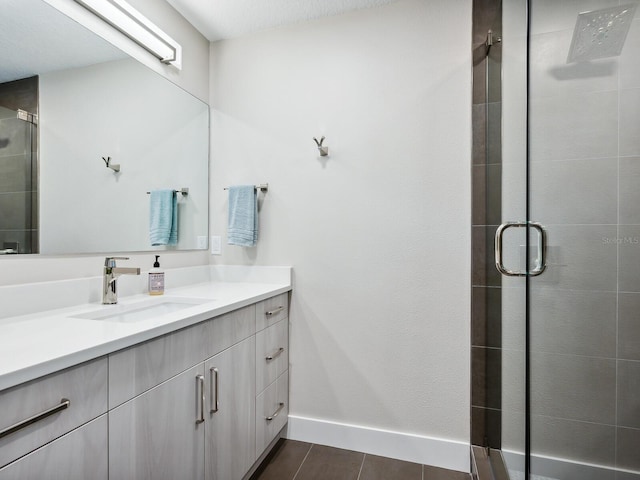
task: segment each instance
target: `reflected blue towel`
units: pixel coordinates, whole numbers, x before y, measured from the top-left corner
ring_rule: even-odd
[[[165,245],[177,245],[177,197],[173,189],[164,189],[151,191],[150,196],[150,240],[152,246]]]
[[[249,247],[255,246],[258,238],[258,224],[257,197],[255,189],[253,185],[229,186],[228,217],[228,244]]]

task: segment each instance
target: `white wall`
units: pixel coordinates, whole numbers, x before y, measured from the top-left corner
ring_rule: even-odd
[[[134,6],[183,45],[185,50],[183,58],[183,69],[179,72],[167,72],[168,67],[156,69],[192,94],[208,102],[209,61],[208,56],[209,45],[205,38],[172,8],[164,1],[131,0]],[[6,285],[69,278],[83,277],[99,275],[104,261],[104,254],[98,255],[70,255],[49,257],[33,255],[16,257],[0,256],[0,285]],[[163,267],[168,268],[206,264],[209,256],[203,251],[163,253]],[[131,252],[129,264],[150,269],[154,258],[152,254]],[[45,0],[58,8],[85,10],[72,0]],[[138,51],[138,60],[151,62],[150,54]],[[109,26],[93,27],[104,32],[110,32]],[[134,46],[130,45],[130,53],[136,51]],[[119,39],[123,42],[131,42],[125,39]]]
[[[215,264],[293,265],[295,273],[291,317],[291,415],[465,442],[469,442],[469,382],[471,46],[471,2],[405,0],[396,3],[211,44],[212,159],[212,234],[223,234],[223,255],[211,258]],[[251,249],[226,245],[226,185],[266,182],[271,186],[261,205],[259,246]],[[330,156],[320,160],[312,137],[326,135]]]

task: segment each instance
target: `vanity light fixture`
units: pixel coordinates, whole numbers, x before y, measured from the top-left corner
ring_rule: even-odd
[[[169,64],[181,70],[182,52],[182,47],[162,30],[124,0],[74,0],[81,5],[96,15],[159,59],[162,63]]]

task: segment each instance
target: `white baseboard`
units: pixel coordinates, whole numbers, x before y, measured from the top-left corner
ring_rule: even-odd
[[[289,439],[324,445],[413,462],[445,468],[459,471],[470,472],[470,444],[449,440],[346,424],[290,415],[285,436]]]

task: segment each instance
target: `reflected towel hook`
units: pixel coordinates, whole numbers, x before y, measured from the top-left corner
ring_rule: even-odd
[[[108,158],[103,157],[102,158],[106,165],[106,167],[111,169],[116,173],[120,171],[120,164],[111,164],[111,157],[106,157]]]
[[[323,146],[323,141],[324,143],[325,138],[326,137],[322,136],[319,142],[316,137],[313,137],[313,139],[317,145],[317,147],[320,153],[320,156],[327,156],[328,154],[328,147]]]

